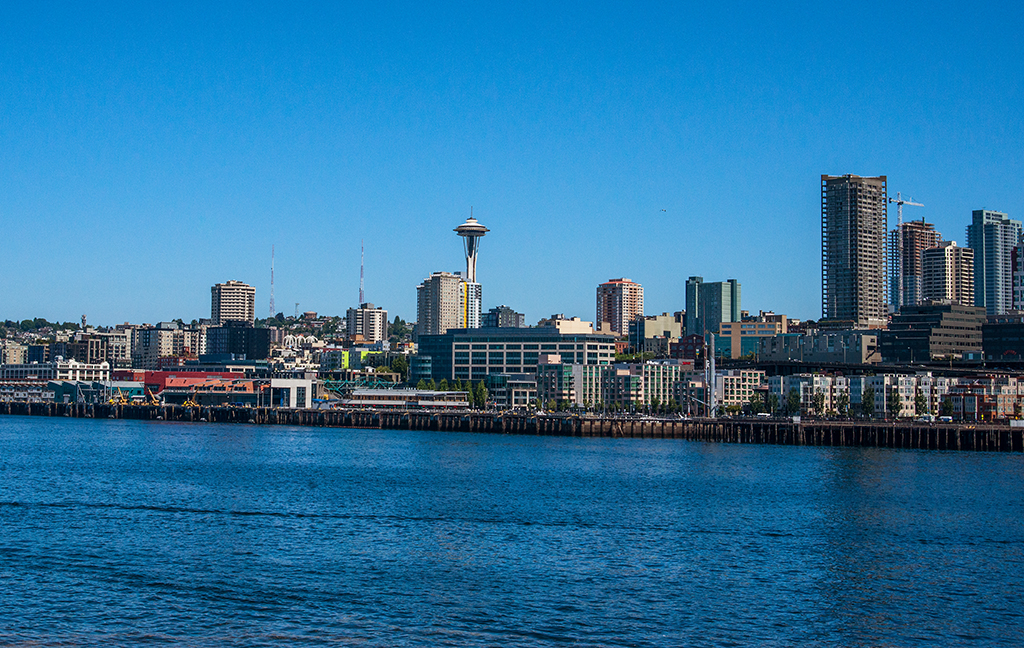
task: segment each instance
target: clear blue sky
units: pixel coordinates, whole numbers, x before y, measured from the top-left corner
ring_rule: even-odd
[[[888,175],[891,195],[900,190],[926,205],[906,212],[935,222],[944,236],[962,243],[971,209],[989,208],[1024,218],[1024,9],[1015,3],[662,3],[328,3],[307,7],[296,4],[0,3],[0,318],[73,320],[85,312],[96,325],[208,317],[211,284],[234,278],[257,286],[257,315],[268,312],[270,251],[276,245],[276,310],[341,314],[358,300],[359,240],[366,241],[366,298],[407,319],[415,319],[415,285],[432,271],[464,268],[460,242],[452,231],[470,210],[492,231],[483,241],[478,269],[486,308],[504,303],[526,313],[528,323],[558,311],[592,320],[596,284],[622,275],[643,283],[648,314],[682,309],[687,276],[740,280],[745,309],[771,309],[801,318],[820,317],[820,174]]]

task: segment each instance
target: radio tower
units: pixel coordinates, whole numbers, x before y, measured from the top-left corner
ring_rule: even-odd
[[[364,301],[364,247],[362,239],[361,242],[361,264],[360,271],[359,294],[359,305],[361,308]]]
[[[269,303],[270,317],[272,318],[276,315],[275,310],[274,285],[274,245],[272,245],[272,260],[271,267],[270,290],[270,298]]]

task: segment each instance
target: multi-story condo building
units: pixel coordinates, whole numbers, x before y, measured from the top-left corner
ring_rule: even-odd
[[[886,322],[885,293],[887,192],[886,176],[864,177],[853,175],[831,176],[822,174],[822,319],[841,321],[859,328],[881,328]]]
[[[704,282],[702,277],[694,276],[688,279],[686,287],[686,334],[705,336],[708,332],[717,333],[722,322],[738,322],[741,318],[741,285],[736,279],[730,279],[724,282]]]
[[[0,340],[0,364],[28,364],[29,346],[20,344],[11,340]]]
[[[214,326],[220,326],[229,321],[246,323],[252,326],[255,315],[255,288],[239,281],[232,280],[225,283],[214,285],[211,289],[212,298],[211,311],[211,316]]]
[[[922,251],[922,280],[921,301],[948,301],[967,306],[974,306],[974,251],[969,248],[958,247],[955,241],[939,241],[938,246]]]
[[[462,288],[462,278],[456,274],[445,272],[434,272],[417,287],[417,316],[416,331],[418,336],[443,334],[450,329],[460,328],[460,307]]]
[[[79,381],[105,381],[110,380],[110,367],[108,363],[90,364],[83,363],[73,360],[56,360],[48,363],[18,364],[0,365],[0,380],[23,381],[49,381],[54,380]]]
[[[482,309],[482,287],[480,283],[463,279],[460,295],[460,328],[480,328],[482,321],[481,313]]]
[[[481,323],[481,312],[482,290],[480,283],[467,281],[462,273],[434,272],[417,287],[417,316],[416,335],[440,335],[451,329],[464,328],[479,328]]]
[[[635,318],[643,315],[644,305],[643,289],[641,285],[627,278],[617,278],[601,284],[597,288],[597,296],[596,321],[598,325],[604,322],[608,322],[613,332],[622,335],[627,335],[629,323]]]
[[[1020,221],[1010,219],[1006,214],[987,210],[974,210],[972,214],[972,222],[967,228],[967,246],[974,250],[974,306],[985,307],[987,315],[1002,315],[1013,306],[1013,274],[1012,251],[1021,242],[1022,226]]]
[[[363,337],[364,342],[373,343],[387,339],[388,315],[387,311],[370,303],[363,303],[357,308],[349,308],[346,315],[348,337],[353,339],[358,335]]]
[[[162,359],[179,358],[186,356],[196,356],[201,345],[201,331],[180,326],[174,322],[160,322],[155,326],[145,325],[131,329],[132,338],[131,353],[132,368],[158,370],[162,365]],[[247,326],[242,322],[234,322],[235,326]]]
[[[722,407],[748,407],[756,391],[766,386],[765,372],[760,370],[732,370],[716,374],[716,394],[717,404]]]
[[[916,305],[922,301],[922,288],[923,276],[922,255],[925,250],[936,247],[942,237],[935,229],[933,224],[927,223],[922,219],[918,221],[911,221],[902,223],[902,250],[900,250],[900,228],[894,228],[889,235],[889,267],[890,303],[896,312],[905,305]],[[902,281],[902,294],[899,288]]]
[[[692,367],[692,363],[683,363],[667,361],[636,364],[622,364],[588,365],[563,361],[561,354],[543,357],[537,369],[537,388],[538,398],[545,403],[549,401],[564,402],[577,407],[590,407],[615,405],[621,407],[650,405],[654,406],[665,405],[677,400],[680,382]]]

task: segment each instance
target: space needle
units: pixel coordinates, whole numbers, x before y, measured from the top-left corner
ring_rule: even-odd
[[[479,239],[484,236],[489,230],[481,224],[471,215],[466,222],[453,230],[464,239],[464,247],[466,256],[467,268],[467,280],[472,283],[476,283],[476,263],[479,246]]]

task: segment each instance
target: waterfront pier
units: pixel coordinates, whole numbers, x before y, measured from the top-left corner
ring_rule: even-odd
[[[0,415],[24,415],[80,418],[311,426],[316,427],[416,430],[552,436],[681,440],[746,444],[851,447],[867,447],[965,451],[1024,452],[1024,427],[1012,427],[1007,424],[966,424],[877,421],[845,421],[773,419],[648,419],[482,412],[387,411],[222,407],[188,407],[177,405],[142,405],[0,402]]]

